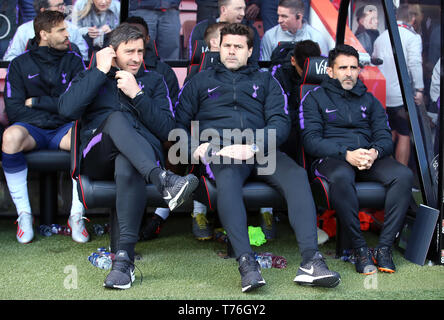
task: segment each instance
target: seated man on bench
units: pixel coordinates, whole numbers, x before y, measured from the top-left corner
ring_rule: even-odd
[[[18,225],[16,238],[21,243],[29,243],[34,238],[32,213],[27,188],[27,163],[23,152],[41,149],[55,149],[70,150],[70,138],[72,123],[58,113],[58,97],[66,90],[72,78],[85,68],[82,58],[74,52],[68,50],[69,46],[68,33],[63,14],[57,11],[43,11],[34,19],[35,38],[31,39],[26,52],[12,60],[9,67],[6,82],[5,108],[11,125],[3,133],[2,154],[2,163],[8,187],[19,216],[17,220]],[[83,220],[84,208],[78,197],[76,183],[73,179],[73,192],[71,212],[68,224],[72,231],[72,237],[74,241],[84,243],[90,239]]]
[[[239,267],[243,292],[250,291],[266,284],[249,241],[246,210],[243,200],[242,188],[247,178],[253,176],[277,188],[286,199],[290,224],[295,232],[302,257],[302,262],[294,281],[300,284],[317,285],[327,287],[336,287],[340,281],[339,274],[328,269],[323,257],[318,250],[316,222],[316,210],[305,170],[276,148],[287,138],[290,128],[286,96],[279,84],[268,72],[261,72],[257,64],[246,64],[252,53],[253,41],[253,31],[247,26],[240,24],[229,24],[221,29],[220,64],[196,74],[184,87],[180,95],[176,111],[177,126],[192,135],[188,142],[192,147],[190,155],[206,164],[207,173],[215,179],[217,190],[217,208],[220,220],[232,245]],[[208,134],[203,144],[195,135],[203,136]],[[268,160],[268,165],[271,169],[264,167],[264,159]],[[236,136],[236,130],[240,136]]]
[[[108,288],[129,289],[134,281],[134,251],[138,238],[141,220],[147,203],[146,183],[151,183],[156,186],[169,208],[173,210],[187,200],[198,184],[198,179],[193,175],[182,177],[162,169],[158,164],[164,165],[162,142],[168,141],[168,133],[176,126],[171,103],[163,77],[159,73],[146,71],[143,66],[144,41],[143,34],[134,26],[124,23],[113,30],[110,36],[109,46],[96,53],[96,65],[92,64],[89,69],[81,73],[74,79],[66,92],[60,97],[59,110],[61,114],[71,119],[80,119],[80,172],[95,180],[114,180],[116,184],[116,210],[120,233],[116,255],[111,271],[105,279],[104,286]]]
[[[380,102],[370,93],[358,77],[360,71],[358,51],[348,45],[339,45],[329,53],[327,72],[329,76],[317,87],[306,93],[301,102],[299,117],[304,147],[307,153],[316,159],[312,166],[315,174],[326,179],[329,183],[331,203],[345,228],[352,244],[356,258],[355,268],[358,273],[369,275],[378,270],[391,273],[395,272],[391,249],[397,234],[402,227],[405,215],[410,204],[413,175],[410,169],[392,158],[393,148],[392,136],[385,111]],[[379,243],[372,255],[363,236],[358,215],[359,205],[355,185],[357,178],[361,181],[373,181],[382,183],[386,188],[384,225],[379,239]]]

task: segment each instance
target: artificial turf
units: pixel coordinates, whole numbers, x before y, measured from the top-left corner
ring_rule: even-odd
[[[394,260],[398,271],[393,274],[378,273],[367,277],[356,273],[353,264],[334,259],[335,243],[333,239],[320,247],[330,269],[340,272],[342,281],[338,287],[330,289],[299,286],[292,281],[301,262],[294,235],[287,221],[283,220],[278,223],[278,238],[259,247],[252,247],[258,252],[271,252],[287,259],[287,267],[283,269],[270,268],[261,270],[268,285],[246,294],[241,292],[240,277],[235,259],[223,259],[218,253],[225,250],[225,246],[215,241],[198,241],[193,238],[191,231],[191,219],[188,213],[170,216],[162,231],[160,237],[154,240],[139,242],[136,247],[136,251],[142,258],[135,263],[141,272],[136,269],[136,281],[130,289],[121,291],[105,289],[102,285],[108,271],[94,267],[86,258],[100,247],[109,246],[109,238],[107,234],[100,236],[92,235],[91,241],[85,244],[75,244],[69,236],[55,235],[48,237],[41,236],[36,229],[36,235],[32,243],[25,245],[19,244],[15,238],[14,219],[1,218],[0,223],[0,245],[1,249],[0,268],[0,300],[7,300],[128,300],[170,300],[300,300],[440,300],[444,299],[444,268],[440,266],[420,266],[405,260],[400,252],[394,250]],[[105,223],[108,219],[101,217],[95,217],[87,225],[91,234],[93,223]],[[370,245],[376,245],[377,235],[367,231],[365,235]],[[36,219],[35,230],[39,223]]]

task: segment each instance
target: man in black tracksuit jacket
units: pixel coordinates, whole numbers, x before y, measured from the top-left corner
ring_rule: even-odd
[[[358,259],[355,265],[357,272],[367,274],[376,272],[371,255],[361,231],[358,215],[359,207],[355,186],[355,179],[381,182],[387,189],[385,204],[384,225],[374,257],[380,271],[395,272],[391,254],[391,247],[402,225],[410,201],[413,176],[409,169],[392,158],[393,146],[391,133],[386,114],[380,102],[372,95],[358,78],[359,72],[359,55],[353,47],[346,45],[341,45],[330,51],[327,72],[329,76],[320,86],[308,92],[302,100],[299,117],[305,151],[316,159],[313,165],[314,174],[323,177],[329,182],[330,194],[329,198],[338,215],[345,226]]]
[[[57,11],[46,11],[37,16],[34,22],[36,37],[29,41],[28,50],[11,61],[8,70],[5,87],[5,107],[10,125],[4,132],[2,146],[2,163],[11,196],[19,215],[17,233],[17,240],[21,243],[28,243],[33,239],[32,214],[26,185],[27,173],[27,164],[23,153],[29,151],[37,149],[70,149],[70,130],[72,125],[68,119],[60,115],[57,108],[59,96],[65,91],[73,77],[85,68],[82,58],[76,53],[71,51],[65,22],[63,14]],[[70,217],[68,223],[72,228],[72,239],[77,242],[86,242],[89,238],[82,219],[85,210],[78,198],[76,185],[73,180],[73,199]]]
[[[286,96],[279,84],[268,72],[261,72],[257,65],[247,65],[248,57],[252,55],[253,31],[243,24],[229,24],[221,29],[220,64],[196,74],[184,87],[181,91],[176,109],[176,117],[177,125],[193,135],[192,145],[196,136],[213,129],[210,142],[202,136],[201,144],[196,149],[192,148],[192,158],[201,160],[206,166],[207,171],[215,180],[217,188],[217,208],[221,222],[229,238],[240,266],[239,270],[242,278],[242,292],[249,291],[265,284],[249,241],[246,210],[243,202],[242,187],[248,177],[253,175],[277,188],[287,200],[289,220],[296,234],[303,261],[294,282],[331,287],[339,284],[340,278],[336,272],[329,271],[317,249],[316,212],[305,170],[276,148],[286,139],[290,128]],[[224,129],[242,131],[251,130],[251,136],[231,138],[223,133]],[[273,161],[276,167],[270,172],[261,172],[264,164],[261,160],[268,155],[269,167]],[[246,160],[241,163],[231,163],[231,159]],[[191,127],[191,121],[198,121],[199,129],[195,126]],[[272,141],[274,131],[276,140]],[[262,137],[261,130],[265,133]]]
[[[121,24],[110,35],[110,46],[98,51],[92,64],[89,69],[81,73],[74,79],[66,92],[60,97],[59,110],[62,115],[72,119],[80,119],[81,126],[80,137],[80,172],[94,179],[114,180],[116,184],[116,210],[120,233],[112,269],[105,280],[104,286],[110,288],[129,289],[134,281],[134,249],[137,241],[141,221],[147,201],[146,183],[154,183],[172,211],[191,195],[199,182],[195,176],[180,177],[159,167],[164,161],[162,142],[167,141],[169,132],[175,125],[174,115],[163,77],[158,73],[145,70],[142,64],[144,48],[143,34],[135,27],[128,24]]]

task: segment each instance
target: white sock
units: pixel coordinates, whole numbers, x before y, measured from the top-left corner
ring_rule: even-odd
[[[207,212],[207,208],[204,204],[194,200],[193,203],[193,216],[195,217],[197,214],[202,213],[203,213],[205,216]]]
[[[73,179],[72,180],[72,201],[71,210],[70,214],[82,213],[82,215],[85,211],[84,207],[82,203],[79,198],[77,188],[77,181]]]
[[[266,212],[269,212],[272,216],[273,212],[273,208],[260,208],[260,213],[262,214]]]
[[[28,194],[27,183],[27,174],[28,170],[26,167],[24,170],[14,173],[10,173],[4,172],[9,191],[12,199],[16,207],[17,213],[19,214],[23,212],[31,213],[31,208]]]
[[[168,217],[170,213],[170,209],[168,208],[158,208],[155,210],[155,214],[159,216],[163,219],[166,220]]]

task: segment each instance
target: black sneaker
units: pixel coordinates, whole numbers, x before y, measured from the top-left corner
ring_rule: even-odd
[[[192,174],[187,174],[189,175],[183,177],[175,174],[170,171],[162,171],[160,174],[160,179],[161,183],[160,190],[163,198],[168,205],[171,211],[178,207],[182,204],[192,195],[193,191],[198,187],[199,181],[197,177]]]
[[[378,271],[377,270],[377,269],[373,262],[372,258],[372,254],[368,247],[360,247],[362,248],[354,249],[355,267],[357,272],[365,275],[369,275],[373,274]]]
[[[261,274],[261,271],[259,263],[256,260],[253,254],[248,254],[242,254],[238,260],[239,264],[239,271],[241,275],[242,292],[247,292],[262,286],[266,284],[266,283]]]
[[[107,276],[104,282],[103,286],[107,288],[120,289],[129,289],[134,281],[135,280],[134,263],[130,260],[126,251],[124,250],[119,250],[116,254],[112,264],[112,268],[110,273]]]
[[[312,259],[303,265],[302,264],[299,268],[296,276],[293,281],[301,285],[306,285],[326,287],[331,288],[336,287],[340,283],[341,279],[339,273],[334,271],[330,271],[327,266],[323,257],[320,252],[316,252]]]
[[[390,247],[381,247],[379,248],[375,248],[373,254],[373,260],[377,267],[379,271],[384,272],[390,273],[394,273],[396,270],[392,257],[392,251]]]
[[[159,235],[162,227],[165,221],[163,218],[156,214],[155,213],[141,229],[139,235],[139,239],[140,241],[147,240],[151,240],[157,238]]]

